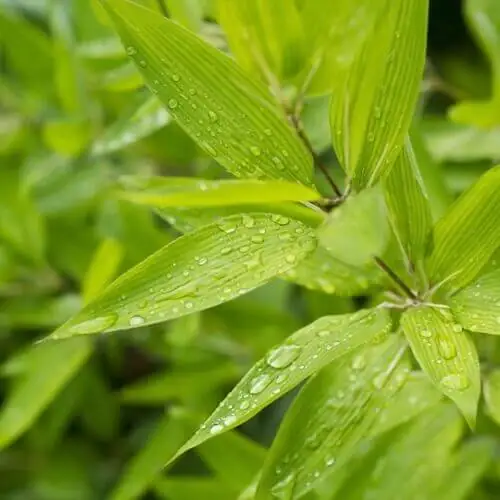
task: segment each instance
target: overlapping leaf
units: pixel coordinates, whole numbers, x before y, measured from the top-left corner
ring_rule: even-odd
[[[339,207],[333,210],[326,221],[317,231],[319,242],[331,254],[340,261],[349,265],[359,267],[363,266],[372,260],[374,256],[382,254],[388,242],[389,230],[384,199],[381,191],[378,186],[363,191],[355,196],[349,198]]]
[[[496,335],[500,335],[500,269],[481,276],[468,286],[461,290],[451,297],[449,304],[453,312],[459,323],[463,325],[466,329],[474,332],[485,333]]]
[[[313,231],[302,224],[283,216],[267,214],[245,214],[232,216],[175,240],[124,274],[105,290],[100,296],[52,334],[52,338],[62,338],[80,334],[90,334],[137,327],[156,323],[209,308],[237,297],[266,282],[271,278],[294,267],[316,247]]]
[[[358,313],[324,317],[296,332],[288,338],[286,342],[272,350],[265,357],[255,364],[188,442],[178,451],[177,456],[199,445],[208,439],[245,422],[262,409],[297,385],[306,378],[331,362],[347,354],[360,346],[384,337],[389,331],[391,324],[387,313],[382,310],[363,310]]]
[[[488,375],[485,381],[484,388],[484,394],[486,405],[486,409],[491,418],[500,425],[500,369],[496,369]]]
[[[161,103],[156,97],[150,97],[138,107],[111,125],[97,141],[93,143],[92,151],[95,155],[108,154],[124,148],[146,137],[167,125],[170,120],[170,116]]]
[[[163,17],[126,0],[103,0],[129,53],[153,91],[168,108],[170,114],[199,145],[229,171],[239,177],[279,178],[297,181],[311,186],[312,168],[312,158],[280,113],[265,88],[250,79],[236,63],[182,27]]]
[[[125,183],[130,185],[127,190],[119,192],[120,197],[136,203],[157,207],[190,207],[201,206],[205,207],[216,206],[268,203],[287,201],[311,201],[320,198],[319,193],[305,186],[295,183],[278,180],[261,181],[257,180],[229,180],[213,181],[200,179],[177,177],[153,177],[149,178],[137,178],[125,179]]]
[[[377,419],[381,406],[399,390],[405,379],[407,367],[403,367],[401,356],[405,348],[400,339],[392,338],[380,345],[366,348],[334,365],[327,367],[308,383],[297,397],[282,424],[265,463],[256,496],[258,500],[274,497],[283,498],[299,498],[327,475],[341,467],[356,453],[359,441],[366,436]]]
[[[426,191],[413,150],[411,143],[407,138],[405,146],[387,177],[385,184],[385,196],[389,217],[398,240],[406,256],[408,264],[412,267],[417,266],[424,257],[429,234],[432,227],[432,218]]]
[[[454,322],[451,313],[445,310],[422,306],[408,310],[403,314],[401,322],[402,328],[410,344],[414,355],[422,368],[441,392],[453,400],[465,416],[470,426],[474,428],[480,389],[480,370],[477,352],[474,344],[467,333],[462,330],[462,326]]]
[[[429,259],[427,268],[431,279],[434,284],[446,280],[446,288],[451,290],[459,288],[469,283],[489,260],[494,252],[500,245],[500,226],[497,219],[500,212],[500,167],[495,167],[486,173],[452,205],[450,209],[440,220],[437,224],[434,231],[434,249]]]
[[[338,83],[334,88],[331,109],[331,120],[332,138],[335,150],[344,169],[353,179],[355,186],[359,188],[373,185],[380,178],[389,172],[402,146],[412,119],[424,67],[428,4],[427,0],[398,0],[377,3],[378,17],[373,30],[354,60],[338,77]]]

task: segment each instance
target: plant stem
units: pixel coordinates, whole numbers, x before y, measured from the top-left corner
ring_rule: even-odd
[[[331,176],[324,164],[320,160],[312,145],[304,131],[299,119],[294,112],[290,117],[291,122],[297,133],[299,137],[302,141],[311,154],[313,158],[314,163],[321,171],[325,177],[330,186],[338,198],[342,198],[343,194]]]
[[[168,13],[164,0],[157,0],[158,6],[160,10],[165,17],[168,17]]]
[[[377,265],[392,279],[407,296],[413,300],[418,300],[418,298],[412,290],[406,284],[380,257],[374,256],[374,259]]]

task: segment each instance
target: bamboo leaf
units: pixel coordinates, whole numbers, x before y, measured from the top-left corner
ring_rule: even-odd
[[[123,180],[129,185],[127,190],[117,193],[120,197],[136,203],[157,207],[190,207],[201,206],[205,207],[248,204],[271,203],[286,201],[312,201],[320,198],[319,193],[305,186],[295,183],[278,180],[261,181],[257,180],[227,180],[215,181],[199,179],[178,177],[151,177],[149,178],[131,178]]]
[[[331,109],[331,126],[334,148],[344,169],[352,179],[356,188],[371,186],[388,173],[400,151],[411,122],[419,91],[425,60],[428,0],[396,0],[377,4],[378,18],[372,31],[352,63],[338,75],[338,83],[334,88]]]
[[[297,265],[303,258],[314,250],[316,244],[313,232],[302,224],[283,216],[267,214],[245,214],[232,216],[177,239],[164,247],[124,274],[106,289],[100,296],[52,334],[51,338],[63,338],[81,334],[92,334],[139,327],[160,322],[209,308],[237,297],[263,284],[273,277]]]
[[[168,124],[170,120],[170,116],[161,103],[156,97],[150,97],[130,112],[120,118],[106,129],[101,137],[96,140],[92,147],[93,154],[97,155],[108,154],[122,149],[141,140],[162,128]]]
[[[383,310],[363,310],[358,313],[323,317],[291,335],[286,342],[272,350],[264,358],[257,362],[186,444],[177,452],[176,457],[201,444],[210,438],[244,423],[254,415],[297,385],[306,378],[328,364],[361,346],[388,335],[391,325],[388,315]]]
[[[463,331],[461,326],[455,323],[450,313],[444,310],[439,310],[429,307],[417,307],[409,310],[402,315],[401,325],[415,356],[420,365],[440,391],[454,401],[465,417],[471,427],[475,426],[477,407],[480,391],[480,371],[478,357],[474,344],[467,333]]]
[[[423,260],[427,246],[429,234],[432,228],[432,220],[429,202],[424,184],[410,140],[408,138],[405,145],[394,166],[386,178],[385,187],[385,199],[392,226],[409,264],[414,268]]]
[[[386,209],[381,190],[377,187],[367,189],[356,195],[347,199],[341,206],[333,210],[326,221],[317,231],[318,239],[321,245],[338,260],[349,265],[359,267],[363,266],[372,260],[374,256],[382,254],[388,242],[389,230],[387,222]]]
[[[411,420],[425,411],[439,403],[442,399],[442,395],[422,372],[412,372],[407,378],[403,386],[399,391],[382,409],[374,426],[371,430],[371,435],[376,436],[385,433],[385,432]]]
[[[450,290],[458,289],[468,284],[488,261],[494,252],[500,245],[500,226],[497,222],[497,216],[500,211],[500,167],[495,167],[487,172],[453,204],[449,210],[437,223],[434,230],[434,249],[429,259],[427,268],[430,277],[435,284],[446,279],[446,288]]]
[[[452,459],[452,466],[447,474],[444,478],[440,489],[436,493],[435,498],[442,500],[465,500],[470,498],[475,486],[486,472],[492,461],[495,451],[495,444],[493,440],[486,437],[474,439],[467,442],[456,452]]]
[[[450,308],[460,324],[466,329],[474,332],[485,333],[496,335],[500,335],[500,268],[481,276],[468,286],[458,292],[449,299]]]
[[[155,13],[126,0],[103,0],[128,53],[137,65],[151,89],[168,108],[170,114],[199,145],[229,171],[239,177],[279,178],[300,182],[310,187],[313,167],[311,156],[279,112],[264,86],[250,80],[243,70],[230,59],[182,27]]]
[[[500,369],[496,369],[488,375],[485,381],[484,388],[484,394],[486,406],[486,410],[490,417],[500,426]]]
[[[22,374],[3,404],[0,414],[0,448],[5,448],[26,431],[81,367],[89,357],[92,347],[89,338],[78,338],[55,343],[45,343],[36,345],[28,352],[29,359],[27,370]]]
[[[97,249],[94,255],[86,274],[82,285],[84,302],[87,303],[98,295],[115,277],[123,257],[124,249],[118,241],[113,239],[105,239]]]
[[[390,397],[399,390],[404,382],[407,368],[398,369],[405,348],[400,340],[393,337],[382,344],[367,348],[324,369],[306,385],[297,397],[287,414],[274,441],[265,463],[256,496],[257,500],[272,498],[299,498],[312,488],[327,475],[331,474],[344,465],[357,451],[357,445],[375,423],[386,398]]]

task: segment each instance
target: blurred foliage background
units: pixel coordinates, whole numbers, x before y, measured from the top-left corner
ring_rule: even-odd
[[[112,279],[178,235],[170,225],[143,207],[120,200],[115,194],[119,176],[146,173],[219,178],[227,176],[220,166],[203,154],[147,90],[96,2],[85,0],[1,0],[0,5],[0,362],[0,499],[66,500],[151,498],[180,499],[234,499],[259,470],[267,447],[293,394],[278,401],[240,429],[218,437],[184,456],[172,469],[159,474],[159,469],[246,370],[271,347],[296,329],[323,314],[348,312],[367,301],[368,297],[340,298],[277,280],[233,302],[154,327],[99,338],[92,343],[78,339],[61,349],[50,343],[34,343],[73,314]],[[435,172],[436,186],[451,200],[500,158],[500,106],[468,110],[469,101],[488,100],[496,84],[488,56],[483,49],[459,0],[432,0],[427,68],[419,110],[419,159]],[[209,0],[167,0],[168,14],[222,50],[227,50],[224,35],[216,22],[214,7]],[[304,112],[306,131],[335,174],[337,168],[330,147],[326,98],[308,99]],[[500,462],[494,461],[472,498],[494,498],[500,482]],[[483,414],[478,432],[500,437],[499,429]],[[494,337],[481,346],[496,353]],[[159,9],[157,0],[142,0],[152,8]]]

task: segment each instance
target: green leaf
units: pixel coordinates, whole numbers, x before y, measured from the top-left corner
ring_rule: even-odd
[[[387,223],[386,208],[381,190],[378,186],[371,189],[367,189],[356,195],[348,198],[344,203],[332,211],[323,225],[318,229],[317,233],[320,244],[337,259],[346,264],[357,267],[364,266],[372,260],[374,256],[382,254],[387,244],[389,235],[389,228]]]
[[[475,36],[490,59],[494,75],[493,90],[493,96],[500,99],[500,7],[495,0],[467,0],[465,3],[465,13],[469,23]]]
[[[163,478],[155,482],[155,491],[160,497],[166,500],[189,500],[205,498],[209,499],[226,500],[234,500],[236,492],[219,480],[211,478],[205,478],[198,476],[188,476],[184,475],[178,476]]]
[[[458,199],[436,225],[434,231],[434,248],[427,264],[429,276],[434,284],[439,283],[446,280],[446,288],[451,289],[461,288],[472,280],[488,261],[494,252],[500,245],[500,225],[497,221],[497,216],[500,211],[500,167],[495,167],[487,172],[469,189]]]
[[[113,239],[104,239],[96,250],[92,260],[82,283],[84,303],[87,303],[98,295],[115,277],[123,257],[124,249],[120,243]]]
[[[457,451],[453,457],[452,466],[447,474],[444,478],[441,487],[436,494],[435,498],[441,500],[465,500],[471,498],[475,487],[487,471],[494,457],[495,451],[495,441],[486,437],[474,439],[467,442]]]
[[[486,406],[486,410],[490,417],[500,426],[500,369],[496,369],[487,375],[484,385],[484,395]]]
[[[434,386],[426,375],[419,371],[410,373],[405,381],[404,385],[399,391],[382,409],[374,426],[371,430],[371,435],[376,436],[385,433],[385,432],[411,420],[420,414],[439,403],[442,399],[442,395]]]
[[[387,399],[399,390],[405,378],[405,371],[398,368],[405,347],[400,340],[393,337],[382,344],[359,350],[354,356],[345,358],[323,370],[306,385],[297,397],[287,414],[273,443],[262,472],[256,499],[281,498],[299,498],[325,477],[344,465],[357,450],[357,445],[377,420],[378,412]]]
[[[109,496],[109,500],[132,500],[141,497],[149,488],[151,484],[160,473],[165,465],[188,435],[190,424],[184,411],[180,409],[174,409],[159,420],[155,428],[151,431],[145,444],[128,463],[122,476]]]
[[[236,3],[229,0],[217,0],[219,21],[226,34],[230,48],[242,66],[249,71],[261,74],[265,79],[270,80],[276,78],[281,81],[286,80],[295,75],[301,68],[306,48],[304,28],[296,5],[294,0],[276,0],[271,4],[265,0],[242,0]]]
[[[239,433],[232,431],[219,436],[216,439],[207,441],[198,447],[197,451],[210,469],[222,480],[237,491],[241,491],[252,481],[263,465],[267,450],[257,443]]]
[[[311,185],[313,166],[312,157],[280,113],[264,86],[252,81],[236,63],[182,27],[163,17],[126,0],[103,0],[129,53],[153,91],[168,108],[171,115],[200,146],[230,172],[239,177],[280,178]]]
[[[390,171],[408,132],[417,100],[425,60],[428,0],[393,0],[377,6],[378,18],[373,29],[352,64],[342,71],[335,86],[331,106],[331,120],[332,140],[341,164],[357,188],[371,186]]]
[[[310,256],[299,263],[298,266],[290,270],[283,275],[286,279],[312,290],[318,290],[330,294],[345,296],[361,295],[368,290],[371,286],[380,282],[381,276],[381,271],[373,262],[361,267],[352,266],[340,261],[324,248],[319,246]]]
[[[387,177],[385,184],[385,199],[390,220],[398,241],[406,257],[409,269],[414,268],[424,259],[427,246],[429,234],[432,228],[432,217],[425,187],[410,140],[407,139],[405,146]]]
[[[201,28],[204,15],[203,10],[202,0],[167,0],[169,14],[172,19],[180,23],[194,32],[199,32]]]
[[[336,500],[353,500],[361,498],[388,499],[398,498],[405,499],[438,499],[433,494],[440,483],[447,467],[451,450],[462,434],[462,425],[457,413],[450,405],[440,404],[421,415],[418,419],[403,427],[400,431],[388,436],[388,440],[376,446],[362,464],[362,468],[353,473],[346,485],[335,497]]]
[[[27,371],[21,375],[3,405],[0,414],[0,448],[5,448],[27,430],[41,413],[75,374],[88,358],[91,352],[92,345],[86,337],[59,342],[38,344],[33,347],[28,354],[29,362]]]
[[[149,98],[120,118],[106,129],[101,137],[96,140],[91,148],[94,155],[100,155],[112,153],[120,150],[135,143],[159,130],[168,124],[170,120],[170,116],[157,98],[153,96]]]
[[[464,415],[470,426],[475,427],[478,400],[480,393],[480,370],[478,358],[475,346],[467,333],[463,331],[461,326],[455,323],[450,313],[443,309],[436,310],[435,308],[423,306],[407,310],[402,316],[401,325],[416,358],[422,368],[441,392],[453,400]]]
[[[386,312],[381,310],[364,310],[354,314],[323,317],[293,334],[281,345],[272,350],[262,359],[256,363],[187,443],[177,452],[176,457],[204,442],[208,439],[237,426],[250,419],[254,415],[297,385],[306,378],[328,364],[361,346],[387,334],[391,326],[390,320]]]
[[[295,183],[279,180],[260,181],[256,180],[208,180],[180,177],[162,177],[136,178],[132,177],[124,180],[125,184],[129,184],[128,190],[118,192],[119,197],[135,203],[158,207],[171,207],[218,206],[267,203],[287,201],[309,201],[316,200],[321,197],[319,193],[305,186]]]
[[[273,277],[290,269],[315,249],[316,244],[313,232],[302,224],[283,216],[267,214],[244,214],[232,216],[177,239],[155,253],[120,277],[95,300],[52,334],[51,338],[63,338],[81,334],[93,334],[143,326],[164,321],[209,308],[237,297],[263,284]]]
[[[453,313],[459,323],[466,329],[474,332],[485,333],[496,335],[500,335],[500,269],[498,269],[483,275],[466,287],[458,292],[450,298],[448,302]]]

